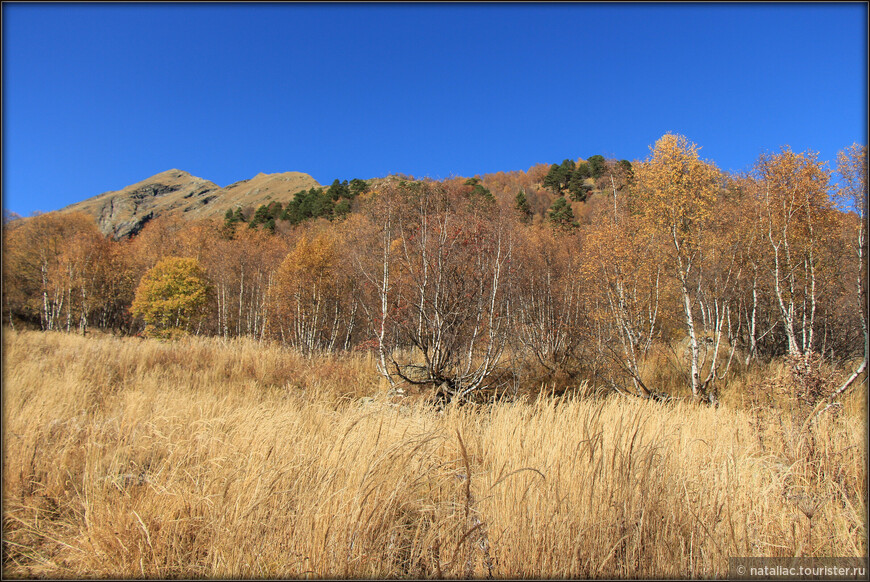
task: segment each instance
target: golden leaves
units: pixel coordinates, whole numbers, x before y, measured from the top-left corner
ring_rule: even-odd
[[[294,291],[298,289],[308,288],[315,284],[331,284],[335,276],[334,267],[336,260],[336,244],[326,233],[322,232],[310,238],[304,234],[300,237],[295,246],[287,255],[278,269],[276,276],[276,282],[279,288],[283,287],[285,291]]]
[[[193,258],[167,257],[159,262],[143,276],[130,308],[132,314],[141,316],[147,324],[146,334],[155,337],[172,337],[185,332],[193,317],[201,314],[210,297],[212,287],[199,261]]]
[[[699,159],[698,147],[684,136],[667,133],[657,141],[650,157],[635,168],[636,194],[641,198],[640,210],[646,219],[647,226],[655,232],[672,236],[678,249],[696,245],[706,224],[711,216],[719,188],[719,171],[713,164]]]

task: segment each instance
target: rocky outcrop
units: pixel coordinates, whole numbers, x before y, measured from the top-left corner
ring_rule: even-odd
[[[273,201],[288,202],[296,191],[321,186],[310,176],[300,172],[290,172],[274,174],[259,174],[253,178],[240,181],[223,188],[210,181],[199,178],[180,170],[172,169],[117,191],[111,191],[63,208],[61,212],[82,212],[94,216],[102,233],[117,239],[126,238],[139,232],[148,221],[158,216],[176,213],[191,219],[222,217],[229,208],[256,206]]]

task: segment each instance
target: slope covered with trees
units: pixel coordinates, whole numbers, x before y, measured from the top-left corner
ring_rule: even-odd
[[[227,208],[221,219],[190,221],[172,215],[151,219],[136,236],[118,241],[105,238],[90,216],[52,213],[4,224],[3,320],[6,325],[84,333],[93,327],[124,334],[140,334],[150,322],[142,301],[143,277],[164,260],[195,259],[205,290],[194,301],[180,284],[171,299],[190,308],[173,331],[227,338],[245,336],[282,342],[306,352],[371,350],[382,375],[398,389],[432,385],[445,399],[469,397],[483,390],[515,391],[541,379],[568,387],[586,380],[598,388],[646,398],[677,392],[715,403],[724,387],[753,364],[786,357],[813,406],[848,388],[865,371],[867,343],[866,145],[844,149],[833,169],[811,152],[778,151],[760,156],[751,173],[730,176],[699,156],[697,146],[682,136],[667,134],[653,145],[648,159],[631,162],[598,156],[520,171],[438,181],[403,177],[335,182],[328,188],[311,188],[255,208]],[[815,383],[824,366],[849,371]],[[662,380],[666,368],[678,382]]]

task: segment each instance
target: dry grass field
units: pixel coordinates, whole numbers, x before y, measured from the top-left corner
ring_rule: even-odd
[[[827,411],[806,427],[800,408],[772,407],[756,396],[750,405],[731,394],[718,409],[680,401],[661,404],[619,397],[545,397],[488,405],[451,406],[440,412],[421,403],[391,402],[368,356],[310,358],[247,340],[194,339],[174,342],[5,330],[4,339],[3,464],[3,576],[8,577],[478,578],[553,577],[598,578],[726,576],[731,556],[863,556],[867,554],[865,413],[862,392],[842,410]]]

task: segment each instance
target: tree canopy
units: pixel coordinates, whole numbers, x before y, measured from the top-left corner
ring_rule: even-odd
[[[306,350],[376,350],[381,372],[397,381],[391,362],[410,365],[408,350],[415,345],[421,358],[429,357],[429,376],[460,392],[510,375],[502,356],[532,358],[546,369],[650,398],[655,382],[644,371],[644,357],[661,353],[696,398],[715,396],[738,360],[742,366],[781,357],[845,361],[865,355],[866,319],[866,146],[853,146],[840,153],[835,174],[812,152],[782,150],[760,156],[752,172],[742,175],[724,173],[698,155],[700,148],[682,135],[666,134],[656,141],[647,160],[632,162],[591,156],[587,162],[533,165],[529,170],[441,180],[404,178],[339,181],[252,208],[233,207],[217,220],[187,220],[177,216],[157,216],[128,241],[103,238],[93,219],[81,214],[52,213],[4,223],[3,320],[10,325],[85,333],[92,327],[121,332],[172,338],[187,333],[276,340]]]
[[[145,332],[148,336],[160,338],[171,338],[189,333],[192,325],[201,317],[208,302],[212,287],[203,268],[195,258],[167,257],[146,272],[137,288],[130,310],[132,314],[142,317],[146,324]]]

